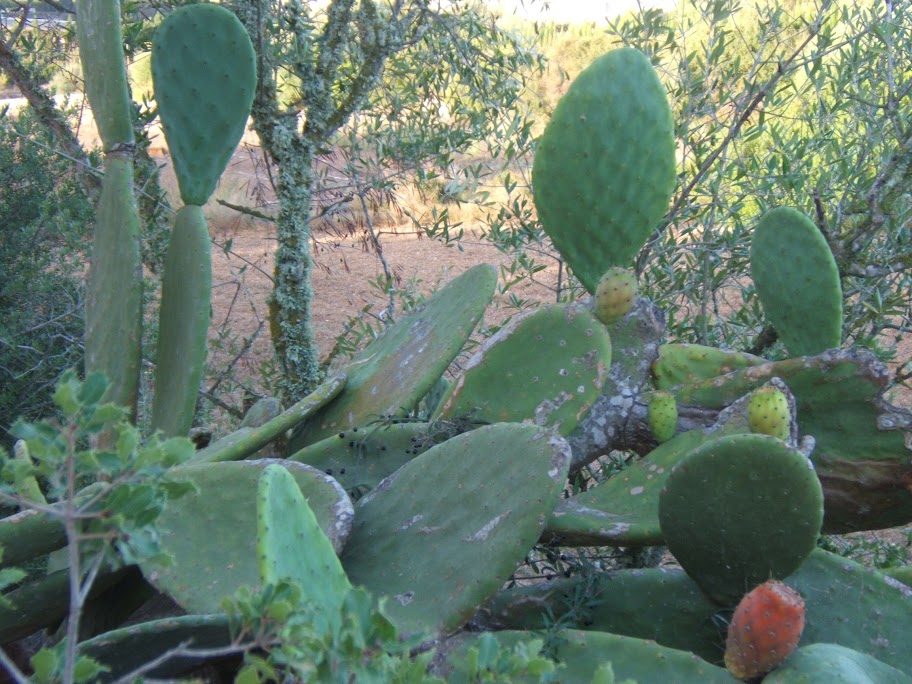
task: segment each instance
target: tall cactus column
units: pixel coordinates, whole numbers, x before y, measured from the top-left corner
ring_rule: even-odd
[[[205,366],[210,309],[211,273],[210,238],[202,207],[210,197],[245,130],[256,82],[255,56],[249,37],[235,15],[219,5],[203,4],[186,6],[170,14],[155,33],[152,51],[152,68],[156,101],[170,151],[184,207],[178,212],[165,261],[159,323],[159,341],[151,425],[168,436],[186,435],[192,425],[197,394]]]
[[[85,355],[86,373],[102,371],[110,382],[108,400],[131,408],[135,412],[140,372],[142,316],[142,273],[139,220],[133,187],[133,162],[134,138],[130,100],[123,54],[119,0],[77,0],[77,34],[87,94],[105,151],[105,174],[96,216],[93,250],[87,288]]]

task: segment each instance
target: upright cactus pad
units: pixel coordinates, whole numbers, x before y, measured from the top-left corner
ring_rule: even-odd
[[[375,596],[388,596],[384,611],[395,625],[408,634],[448,633],[463,626],[481,603],[501,587],[541,534],[545,519],[561,496],[569,468],[570,450],[566,442],[549,431],[526,425],[503,423],[486,426],[457,436],[427,451],[403,466],[357,503],[354,529],[342,555],[343,565],[353,585],[363,585]]]
[[[288,454],[343,431],[364,426],[381,418],[401,416],[413,409],[432,388],[464,345],[492,299],[498,274],[491,265],[483,264],[469,269],[439,290],[421,306],[400,320],[353,358],[344,371],[348,377],[346,388],[340,396],[297,429],[289,442]]]
[[[581,307],[552,305],[537,309],[516,318],[487,341],[467,363],[464,371],[441,402],[433,419],[455,420],[465,416],[481,422],[525,422],[556,427],[562,435],[569,435],[599,396],[611,364],[611,339],[604,326],[587,310]]]
[[[294,478],[286,468],[273,462],[263,470],[259,481],[257,501],[257,554],[260,571],[260,580],[263,586],[274,585],[285,579],[297,584],[314,607],[318,615],[331,615],[338,611],[351,586],[330,540],[324,533]]]
[[[766,315],[791,355],[796,356],[817,354],[840,346],[842,323],[842,294],[838,269],[833,256],[824,238],[811,220],[796,209],[782,207],[766,212],[754,230],[750,256],[752,278]]]
[[[574,80],[566,94],[561,98],[539,142],[532,173],[534,200],[542,225],[575,274],[590,293],[594,293],[599,279],[612,266],[628,267],[668,209],[676,178],[675,146],[672,117],[666,93],[648,58],[633,48],[619,48],[599,57]]]
[[[208,330],[211,313],[211,249],[207,223],[200,206],[187,205],[178,212],[166,256],[162,288],[162,301],[159,311],[159,330],[158,353],[155,372],[155,386],[151,422],[153,429],[160,430],[167,436],[186,436],[192,426],[200,383],[205,369]]]
[[[204,3],[186,6],[171,13],[155,32],[152,47],[152,68],[155,96],[162,125],[170,150],[182,198],[185,204],[202,205],[208,200],[245,130],[256,86],[256,61],[252,44],[240,21],[227,9],[220,5]]]
[[[813,467],[806,457],[777,439],[766,435],[744,434],[723,437],[703,445],[681,461],[672,472],[660,497],[659,520],[668,548],[685,570],[710,597],[722,604],[734,604],[749,590],[768,579],[782,579],[794,572],[815,548],[823,518],[823,494]]]
[[[265,468],[277,461],[241,461],[237,462],[211,463],[175,468],[168,476],[176,482],[193,484],[196,490],[169,501],[157,520],[162,550],[173,558],[170,563],[152,559],[140,564],[147,580],[191,612],[212,613],[220,611],[222,600],[242,586],[254,588],[261,584],[257,553],[257,518],[256,514],[259,480]],[[333,478],[302,464],[282,462],[302,489],[321,528],[330,538],[337,553],[343,546],[351,529],[353,513],[351,502]]]
[[[776,580],[770,580],[756,587],[742,598],[735,610],[729,625],[726,643],[725,662],[727,669],[739,679],[747,680],[762,676],[781,664],[797,648],[805,623],[805,604],[799,593],[790,587]]]

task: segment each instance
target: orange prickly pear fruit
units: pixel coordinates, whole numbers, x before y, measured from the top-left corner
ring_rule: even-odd
[[[597,285],[595,293],[595,315],[604,323],[610,323],[622,317],[632,309],[638,292],[638,287],[635,274],[630,270],[620,267],[612,267],[602,276]]]
[[[736,678],[749,680],[762,676],[781,664],[797,648],[805,623],[805,607],[803,599],[794,589],[776,580],[769,580],[745,595],[735,610],[728,631],[724,660],[727,668]]]
[[[786,442],[790,435],[791,416],[787,399],[783,392],[772,386],[765,386],[753,392],[748,402],[748,423],[752,432],[771,435]]]

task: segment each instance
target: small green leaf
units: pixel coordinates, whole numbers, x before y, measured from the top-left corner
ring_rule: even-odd
[[[108,671],[108,668],[96,660],[87,656],[81,656],[76,661],[74,668],[74,681],[78,684],[83,684],[84,682],[95,681],[101,673]]]
[[[53,681],[58,665],[58,657],[55,651],[48,648],[43,648],[31,657],[30,661],[33,671],[32,679],[36,682],[42,683]]]
[[[108,387],[108,383],[106,378],[103,373],[97,372],[89,375],[81,385],[77,385],[76,399],[81,405],[86,406],[96,404],[100,401]]]

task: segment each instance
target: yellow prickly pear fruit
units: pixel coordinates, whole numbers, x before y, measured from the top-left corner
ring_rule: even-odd
[[[607,324],[620,318],[630,311],[634,304],[638,291],[636,276],[632,271],[619,267],[611,267],[599,280],[595,293],[595,313],[599,320]]]
[[[659,443],[664,443],[673,437],[676,431],[678,415],[676,400],[671,394],[664,392],[658,392],[653,394],[649,402],[647,412],[648,423],[654,436]]]
[[[772,386],[765,386],[753,392],[748,402],[748,423],[752,432],[771,435],[786,442],[790,435],[791,416],[787,399],[783,392]]]

